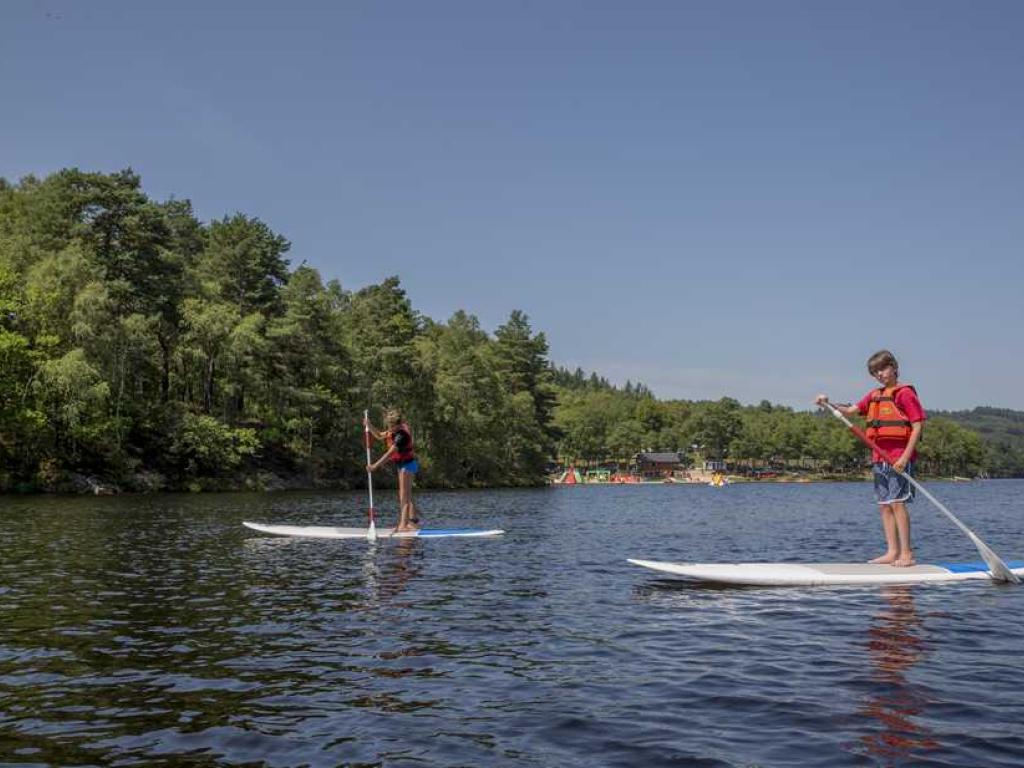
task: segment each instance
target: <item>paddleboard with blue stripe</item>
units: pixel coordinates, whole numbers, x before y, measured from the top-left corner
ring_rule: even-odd
[[[358,539],[367,540],[369,529],[348,527],[276,525],[269,525],[243,521],[243,525],[253,530],[275,535],[324,539]],[[454,528],[422,528],[417,531],[396,533],[393,528],[376,528],[376,538],[457,538],[498,536],[505,532],[500,529]]]
[[[923,564],[907,567],[862,563],[723,563],[709,564],[677,563],[630,559],[629,563],[653,570],[702,582],[758,586],[809,586],[936,583],[988,579],[993,578],[985,562],[946,563]],[[1008,567],[1018,576],[1024,577],[1024,561],[1007,561]]]

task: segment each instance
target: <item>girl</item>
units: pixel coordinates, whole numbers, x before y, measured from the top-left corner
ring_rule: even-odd
[[[418,531],[419,516],[412,500],[413,481],[419,467],[415,455],[411,430],[397,408],[390,408],[385,413],[386,430],[378,431],[366,418],[364,422],[374,438],[386,440],[387,450],[377,461],[367,466],[368,472],[373,472],[389,459],[395,465],[398,476],[399,521],[395,533]]]

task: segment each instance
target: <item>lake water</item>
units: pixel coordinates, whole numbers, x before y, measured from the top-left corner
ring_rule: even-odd
[[[360,525],[360,494],[164,495],[130,498],[0,498],[0,760],[4,765],[533,766],[1017,766],[1024,764],[1023,588],[984,582],[914,587],[722,588],[672,581],[625,563],[627,557],[684,561],[863,561],[880,552],[882,536],[869,484],[747,485],[715,489],[701,486],[569,487],[523,491],[420,493],[428,525],[504,527],[508,535],[491,540],[315,541],[272,538],[243,529],[241,521]],[[928,487],[1005,559],[1024,555],[1024,481],[986,481]],[[918,560],[978,560],[968,539],[923,498],[912,511]],[[384,518],[394,519],[394,498],[381,499]]]

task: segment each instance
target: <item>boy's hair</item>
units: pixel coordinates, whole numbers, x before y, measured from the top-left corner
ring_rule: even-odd
[[[870,374],[874,375],[880,370],[891,365],[898,374],[898,363],[893,353],[888,350],[880,350],[872,355],[867,362],[867,368]]]

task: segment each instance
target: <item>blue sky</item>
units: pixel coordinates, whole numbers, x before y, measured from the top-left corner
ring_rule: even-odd
[[[439,321],[464,308],[492,331],[519,308],[550,341],[552,360],[621,382],[642,380],[661,397],[764,399],[804,408],[819,390],[850,400],[870,387],[863,361],[879,347],[893,348],[927,407],[949,409],[988,405],[1024,409],[1024,44],[1024,2],[680,2],[193,2],[157,3],[6,0],[0,7],[0,175],[11,180],[70,166],[102,172],[132,166],[153,198],[189,198],[204,221],[238,211],[259,217],[292,241],[291,263],[306,262],[353,290],[398,273],[417,310]]]

